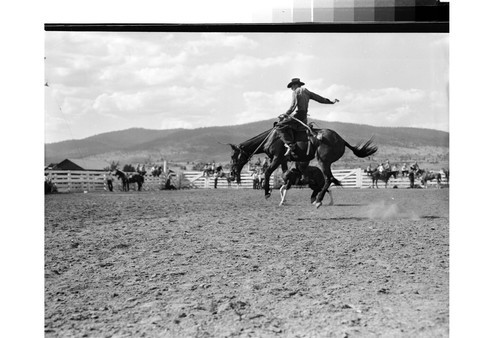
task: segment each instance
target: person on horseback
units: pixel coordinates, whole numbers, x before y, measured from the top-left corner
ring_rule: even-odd
[[[377,169],[381,174],[384,170],[384,168],[383,163],[380,163],[377,168]]]
[[[333,104],[339,101],[336,98],[333,102],[326,98],[321,97],[321,96],[310,91],[304,87],[305,83],[301,82],[299,78],[293,78],[287,86],[289,88],[293,91],[291,104],[286,113],[279,116],[280,121],[276,125],[277,132],[287,148],[285,155],[286,157],[295,150],[296,144],[294,141],[294,130],[304,130],[305,127],[299,122],[290,117],[293,117],[307,125],[307,116],[309,100],[311,99],[320,103],[327,104]]]
[[[391,170],[391,165],[388,159],[387,159],[385,163],[383,165],[383,169],[388,172],[392,171]]]

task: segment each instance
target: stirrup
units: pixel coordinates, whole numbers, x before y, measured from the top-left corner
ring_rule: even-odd
[[[286,146],[287,150],[284,155],[285,156],[291,155],[290,154],[292,150],[291,147],[287,144],[285,142],[285,148]]]

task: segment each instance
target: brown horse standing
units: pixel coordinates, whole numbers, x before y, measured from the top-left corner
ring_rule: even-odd
[[[422,184],[426,189],[427,187],[427,182],[435,179],[437,183],[438,188],[441,188],[441,179],[442,181],[441,173],[437,173],[429,171],[422,170],[422,172],[420,178]]]
[[[345,147],[349,148],[358,157],[363,158],[372,155],[377,151],[377,147],[371,145],[373,140],[366,141],[364,145],[352,146],[348,143],[334,131],[329,129],[320,129],[312,131],[317,135],[307,137],[305,133],[301,136],[296,137],[297,145],[294,155],[289,158],[291,161],[300,162],[307,162],[311,160],[315,157],[318,161],[318,165],[322,172],[325,180],[325,184],[319,193],[314,204],[318,208],[322,205],[322,201],[326,192],[330,186],[335,180],[331,171],[331,164],[335,162],[342,157],[345,151]],[[241,170],[254,154],[264,153],[270,158],[271,162],[265,172],[264,185],[264,191],[266,199],[270,197],[270,189],[269,185],[270,177],[277,167],[281,166],[283,172],[287,172],[287,165],[288,157],[284,156],[286,150],[284,144],[273,128],[237,145],[229,144],[232,148],[231,161],[231,178],[240,181]]]
[[[397,172],[385,170],[381,172],[377,170],[371,173],[372,182],[372,184],[371,188],[375,188],[375,186],[378,190],[378,180],[382,180],[385,184],[385,188],[387,188],[387,185],[390,178],[392,175],[396,180],[397,176]]]

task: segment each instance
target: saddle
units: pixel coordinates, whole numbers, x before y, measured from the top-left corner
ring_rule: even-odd
[[[312,135],[310,130],[303,126],[299,128],[290,128],[289,130],[293,135],[293,139],[297,146],[294,152],[297,156],[290,155],[291,159],[298,161],[303,160],[303,156],[309,158],[308,160],[312,159],[318,146],[319,146],[321,134],[317,136],[318,129],[313,129],[311,125],[309,125],[313,133]],[[264,145],[264,149],[268,149],[273,143],[281,139],[276,129],[271,132],[271,134],[268,139]]]

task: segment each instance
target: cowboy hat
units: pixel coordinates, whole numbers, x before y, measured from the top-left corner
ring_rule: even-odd
[[[290,87],[294,84],[298,84],[299,86],[306,85],[302,82],[301,82],[299,78],[293,78],[289,84],[288,83],[287,88],[292,88]]]

